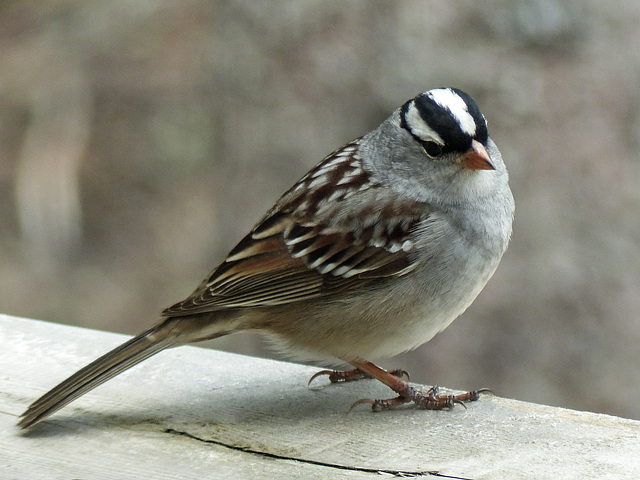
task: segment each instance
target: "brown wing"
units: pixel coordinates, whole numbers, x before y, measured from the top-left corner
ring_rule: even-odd
[[[361,167],[361,161],[357,153],[357,141],[331,154],[283,196],[279,202],[229,254],[223,263],[186,299],[166,309],[162,315],[174,316],[233,308],[246,308],[278,305],[325,296],[385,277],[405,274],[413,268],[409,254],[413,246],[408,233],[427,217],[425,205],[418,202],[399,201],[387,188],[371,183],[369,176]]]

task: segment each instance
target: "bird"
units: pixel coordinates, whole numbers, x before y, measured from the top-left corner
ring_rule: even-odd
[[[493,275],[510,241],[515,205],[501,153],[488,134],[486,119],[470,95],[454,87],[433,88],[405,102],[375,129],[331,153],[292,186],[187,298],[163,310],[160,322],[87,365],[32,403],[17,422],[22,429],[32,427],[74,400],[122,372],[165,349],[243,331],[264,332],[279,348],[299,358],[350,365],[351,370],[323,370],[310,379],[326,373],[332,383],[373,377],[389,387],[397,395],[389,399],[362,399],[353,404],[370,403],[373,411],[388,410],[410,402],[423,409],[443,409],[478,398],[485,388],[456,395],[440,394],[436,386],[423,391],[409,385],[402,370],[386,371],[371,362],[417,348],[439,333],[468,308]]]

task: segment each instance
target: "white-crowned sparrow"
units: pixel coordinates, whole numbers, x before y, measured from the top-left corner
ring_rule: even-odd
[[[488,136],[485,118],[469,95],[457,89],[441,88],[426,92],[405,103],[375,130],[332,153],[293,186],[187,299],[164,310],[164,320],[88,365],[35,401],[18,421],[22,428],[30,427],[103,382],[164,349],[246,330],[260,331],[273,336],[281,347],[308,359],[339,360],[352,364],[357,370],[329,375],[332,382],[367,376],[375,377],[399,394],[392,400],[366,400],[376,411],[412,401],[424,408],[443,408],[478,398],[478,390],[456,396],[417,391],[401,379],[403,371],[387,372],[365,360],[395,355],[423,344],[446,327],[470,305],[497,268],[511,235],[514,204],[501,154]]]

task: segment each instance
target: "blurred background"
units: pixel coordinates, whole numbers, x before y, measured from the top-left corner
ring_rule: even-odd
[[[469,92],[481,107],[508,166],[517,206],[512,244],[496,274],[474,305],[445,331],[414,352],[386,361],[383,366],[407,368],[415,381],[463,389],[489,386],[501,396],[640,419],[640,128],[640,2],[532,0],[358,2],[217,0],[98,0],[4,1],[0,3],[0,313],[132,334],[156,322],[160,309],[187,296],[282,193],[330,151],[375,127],[405,100],[433,87],[456,86]],[[257,336],[243,334],[218,340],[211,346],[252,355],[271,355]]]

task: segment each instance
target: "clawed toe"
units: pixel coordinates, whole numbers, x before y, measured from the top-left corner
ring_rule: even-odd
[[[375,408],[375,404],[378,400],[368,399],[364,398],[366,399],[362,399],[358,400],[352,404],[347,413],[349,414],[356,406],[363,404],[369,404],[372,406],[372,410],[376,411]]]
[[[383,410],[388,410],[396,407],[403,404],[411,401],[410,399],[400,396],[390,399],[361,399],[353,403],[350,408],[348,412],[349,413],[358,405],[366,403],[371,405],[371,409],[375,412],[379,412]]]
[[[369,404],[374,412],[393,409],[406,403],[414,403],[421,409],[435,410],[452,409],[456,405],[460,405],[466,409],[466,403],[478,400],[481,393],[493,393],[489,388],[483,388],[459,394],[438,394],[439,386],[433,386],[424,392],[416,389],[401,379],[405,377],[409,380],[409,375],[406,371],[399,369],[387,371],[369,362],[363,361],[350,361],[357,368],[343,371],[333,370],[322,370],[314,374],[309,380],[308,385],[319,376],[327,375],[330,383],[348,382],[368,378],[376,378],[399,395],[390,399],[360,399],[351,405],[349,412],[359,405],[364,404]]]
[[[466,409],[466,403],[475,401],[479,399],[481,393],[493,393],[490,389],[486,388],[470,391],[458,395],[448,394],[438,394],[439,386],[434,386],[423,392],[407,385],[402,394],[394,398],[388,399],[361,399],[357,401],[350,407],[349,412],[355,407],[361,404],[370,404],[372,411],[377,412],[392,409],[404,404],[413,402],[420,408],[430,410],[435,410],[452,409],[456,405],[460,405]]]
[[[307,386],[308,386],[317,378],[324,375],[327,375],[330,382],[333,383],[349,382],[364,379],[368,379],[375,378],[370,375],[357,368],[356,369],[346,370],[327,370],[329,369],[322,370],[314,374],[309,380]],[[388,373],[398,378],[406,377],[408,381],[410,377],[407,371],[400,369],[389,370]]]
[[[308,382],[308,387],[312,381],[321,376],[327,375],[330,382],[333,383],[347,382],[354,381],[365,378],[371,378],[370,376],[363,372],[358,369],[353,369],[349,370],[322,370],[316,373],[310,378]]]
[[[331,381],[331,376],[334,371],[330,370],[321,370],[312,375],[308,382],[307,386],[310,386],[314,379],[324,375],[328,375]]]

